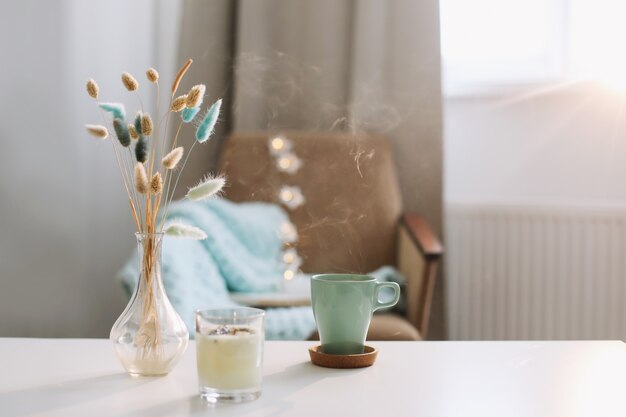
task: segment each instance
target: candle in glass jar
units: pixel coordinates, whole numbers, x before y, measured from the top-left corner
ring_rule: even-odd
[[[196,345],[199,385],[220,390],[235,390],[246,389],[260,386],[262,379],[262,355],[263,337],[252,328],[240,326],[222,326],[207,334],[197,335]]]

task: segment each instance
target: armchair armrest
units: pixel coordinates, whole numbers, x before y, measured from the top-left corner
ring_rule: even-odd
[[[426,339],[427,335],[435,280],[439,260],[443,252],[443,246],[435,234],[424,219],[420,216],[415,214],[406,214],[401,218],[398,236],[398,254],[397,265],[399,270],[407,280],[407,318],[419,331],[422,339]]]
[[[417,214],[405,214],[402,218],[402,222],[405,226],[413,242],[424,256],[429,259],[438,259],[443,253],[443,246],[437,237],[423,217]]]

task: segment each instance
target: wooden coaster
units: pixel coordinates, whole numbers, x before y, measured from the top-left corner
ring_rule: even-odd
[[[378,351],[374,348],[366,345],[362,354],[339,355],[327,354],[323,352],[320,345],[309,348],[309,353],[312,363],[318,366],[330,368],[337,368],[341,369],[352,368],[358,368],[367,367],[373,365],[376,359]]]

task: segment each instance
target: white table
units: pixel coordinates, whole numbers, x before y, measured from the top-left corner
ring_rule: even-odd
[[[449,416],[530,416],[535,417],[626,416],[626,345],[621,342],[372,342],[381,351],[374,367],[354,370],[337,370],[316,367],[309,363],[307,349],[312,342],[267,342],[266,347],[263,394],[259,400],[246,404],[211,407],[204,404],[196,395],[195,346],[192,342],[182,361],[169,376],[161,378],[131,378],[125,374],[115,358],[109,340],[0,339],[0,417],[30,416],[185,416],[192,415],[249,416],[360,416],[422,416],[426,417]]]

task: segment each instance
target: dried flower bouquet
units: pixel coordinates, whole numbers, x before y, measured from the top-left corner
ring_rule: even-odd
[[[98,85],[93,79],[88,80],[86,86],[87,92],[96,102],[101,110],[104,124],[86,125],[87,131],[96,138],[107,139],[111,126],[117,140],[111,140],[116,160],[128,198],[137,233],[143,246],[140,276],[145,291],[135,293],[140,297],[141,309],[133,342],[136,347],[135,363],[125,367],[133,374],[162,374],[159,362],[170,360],[164,357],[162,320],[159,316],[162,309],[158,304],[163,296],[159,295],[160,277],[159,264],[161,233],[174,237],[194,239],[206,239],[205,232],[197,228],[177,221],[169,223],[165,222],[180,176],[188,157],[196,143],[205,143],[211,136],[220,114],[221,98],[201,112],[201,108],[205,94],[205,86],[201,84],[193,86],[186,94],[176,96],[179,85],[192,63],[190,58],[180,69],[171,87],[171,93],[167,110],[161,115],[159,111],[159,73],[151,67],[146,72],[147,79],[157,89],[156,116],[154,120],[143,107],[139,93],[139,83],[130,73],[124,72],[120,78],[126,90],[137,95],[140,109],[132,120],[127,118],[124,106],[120,103],[104,103],[99,101],[100,93]],[[196,186],[189,189],[186,198],[195,201],[203,200],[218,194],[224,185],[224,178],[208,176]],[[196,139],[184,160],[184,147],[176,145],[183,123],[193,123],[196,127]],[[167,141],[167,130],[170,119],[180,112],[180,120],[172,142]],[[106,123],[106,113],[111,114],[111,123]]]

